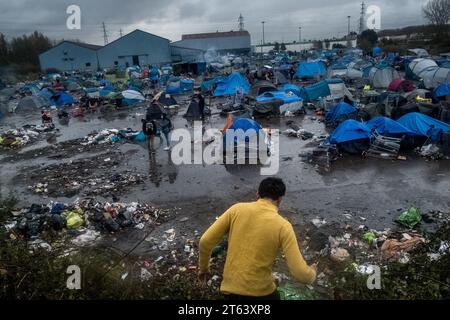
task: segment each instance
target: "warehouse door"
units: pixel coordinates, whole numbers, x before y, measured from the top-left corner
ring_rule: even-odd
[[[139,60],[139,56],[135,55],[136,56],[132,56],[133,64],[135,66],[140,66]]]

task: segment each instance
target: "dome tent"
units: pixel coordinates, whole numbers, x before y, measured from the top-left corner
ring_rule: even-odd
[[[384,64],[380,64],[371,68],[369,72],[368,77],[372,84],[374,88],[383,88],[387,89],[394,79],[399,79],[401,78],[399,74],[395,69],[388,65]]]
[[[353,120],[347,120],[340,124],[336,129],[331,135],[328,141],[329,143],[337,145],[338,149],[343,152],[346,152],[352,154],[359,154],[369,149],[370,145],[371,133],[370,129],[364,124],[360,122]]]
[[[358,116],[358,110],[354,107],[351,105],[344,102],[341,102],[334,107],[327,113],[325,118],[327,122],[332,124],[335,126],[339,125],[341,123],[346,120],[351,119],[357,120]]]
[[[325,66],[323,62],[319,61],[313,61],[309,62],[301,62],[299,65],[296,73],[296,77],[302,79],[313,79],[322,76],[322,77],[326,75],[327,71]]]

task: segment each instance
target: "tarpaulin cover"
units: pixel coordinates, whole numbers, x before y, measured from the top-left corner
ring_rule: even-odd
[[[283,87],[284,92],[291,92],[300,97],[301,95],[301,91],[300,87],[297,86],[292,84],[285,84]]]
[[[143,95],[139,92],[134,90],[127,90],[122,92],[122,96],[126,99],[130,100],[145,101],[145,99]]]
[[[443,84],[437,87],[434,91],[434,96],[440,98],[438,97],[450,96],[450,81],[449,83]]]
[[[373,119],[366,123],[366,126],[371,130],[375,129],[378,133],[382,135],[395,136],[400,136],[404,135],[415,136],[416,134],[412,131],[396,121],[385,117],[380,116]]]
[[[70,105],[74,103],[74,100],[72,96],[71,96],[66,92],[62,92],[55,94],[51,99],[54,104],[55,102],[55,105],[59,107],[59,106]]]
[[[438,141],[440,139],[442,132],[450,132],[450,125],[435,119],[423,114],[415,112],[407,114],[399,119],[398,122],[404,126],[418,135],[425,136],[430,138],[434,141]]]
[[[341,123],[331,135],[328,141],[333,144],[337,144],[350,141],[365,139],[370,139],[371,135],[370,129],[364,124],[360,122],[353,120],[348,120]]]
[[[245,94],[249,93],[251,87],[247,80],[238,72],[235,72],[219,83],[216,89],[214,92],[214,96],[218,97],[219,96],[227,96],[236,94],[238,90]]]
[[[224,137],[224,142],[226,142],[226,138],[228,130],[232,130],[237,131],[235,130],[240,130],[244,131],[244,133],[250,130],[252,130],[258,135],[260,130],[263,130],[262,126],[257,122],[251,119],[243,118],[241,118],[234,121],[232,126],[225,132]],[[238,135],[235,138],[235,142],[239,141],[239,138],[243,138]],[[248,135],[245,137],[246,141],[249,137]]]
[[[298,102],[302,101],[302,98],[301,98],[295,94],[291,93],[287,93],[282,91],[277,91],[275,92],[267,92],[257,97],[257,102],[262,102],[274,100],[282,100],[285,104],[290,103]]]
[[[325,65],[321,62],[319,61],[315,61],[313,62],[303,62],[299,64],[298,69],[296,75],[299,78],[315,78],[319,76],[325,76],[327,72]]]
[[[347,115],[357,114],[358,110],[354,107],[351,105],[344,102],[341,102],[330,110],[326,115],[326,120],[330,122],[332,122],[336,124],[337,120],[341,117]]]
[[[318,100],[319,98],[323,98],[328,97],[331,93],[327,81],[322,81],[315,84],[303,88],[305,93],[304,94],[304,100],[306,100],[309,102]]]

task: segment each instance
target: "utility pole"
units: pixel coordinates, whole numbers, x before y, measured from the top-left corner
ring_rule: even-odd
[[[359,31],[360,35],[364,30],[365,32],[365,21],[366,11],[365,4],[366,3],[362,2],[361,11],[360,20]]]
[[[121,28],[119,32],[120,33],[120,37],[123,37],[123,32]]]
[[[104,41],[104,45],[107,45],[108,43],[108,37],[105,24],[106,23],[102,22],[103,32]]]
[[[262,25],[263,35],[262,41],[261,52],[263,56],[263,50],[265,43],[265,21],[262,21]]]
[[[351,16],[346,17],[348,18],[348,34],[347,34],[349,38],[350,36],[350,22]]]
[[[302,39],[301,35],[302,27],[299,27],[299,52],[301,52],[301,39]]]
[[[238,20],[239,24],[239,31],[244,31],[245,29],[244,22],[244,18],[241,13]]]

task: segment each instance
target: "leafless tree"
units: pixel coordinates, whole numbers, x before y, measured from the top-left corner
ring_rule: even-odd
[[[430,0],[423,8],[423,13],[426,19],[432,24],[436,26],[438,32],[442,32],[445,28],[445,26],[449,23],[450,19],[450,0]]]

